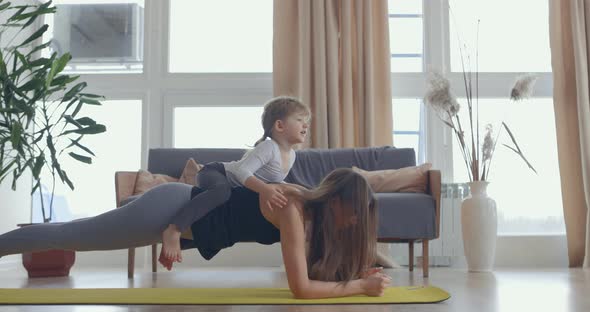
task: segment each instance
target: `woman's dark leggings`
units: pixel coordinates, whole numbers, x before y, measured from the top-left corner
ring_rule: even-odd
[[[188,202],[172,220],[171,224],[176,225],[181,232],[185,231],[194,223],[206,215],[215,208],[228,201],[231,195],[231,186],[222,163],[213,162],[206,165],[200,170],[196,177],[198,186],[202,191]]]
[[[100,250],[111,250],[145,246],[161,242],[163,232],[173,219],[191,199],[192,186],[181,183],[165,183],[151,189],[138,198],[123,206],[108,211],[97,216],[75,220],[63,223],[48,223],[26,226],[0,235],[0,257],[7,255],[54,249],[60,249],[81,251]]]
[[[229,199],[231,190],[225,176],[222,164],[204,167],[198,176],[199,183],[208,187],[208,191],[203,192],[191,199],[192,186],[181,183],[167,183],[154,187],[138,198],[121,207],[113,209],[93,217],[78,219],[63,223],[48,223],[26,226],[0,235],[0,257],[7,255],[54,249],[60,249],[82,251],[123,249],[151,245],[161,242],[163,231],[171,224],[176,224],[181,228],[187,228],[200,218]]]

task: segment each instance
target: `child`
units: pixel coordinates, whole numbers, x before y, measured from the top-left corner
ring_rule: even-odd
[[[285,191],[305,196],[306,189],[292,184],[283,183],[295,160],[295,153],[293,146],[304,142],[307,134],[310,113],[308,108],[295,98],[284,96],[280,96],[272,99],[265,104],[262,116],[263,136],[255,144],[254,149],[246,153],[241,160],[230,162],[215,162],[205,165],[196,177],[199,187],[202,191],[191,200],[175,217],[163,233],[162,246],[160,257],[160,262],[169,269],[174,261],[182,262],[180,243],[181,233],[206,214],[229,199],[231,192],[231,188],[244,186],[260,194],[261,204],[271,209],[284,206],[287,202]]]

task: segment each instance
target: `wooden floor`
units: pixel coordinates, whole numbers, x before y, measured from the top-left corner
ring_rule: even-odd
[[[361,305],[283,306],[104,306],[0,306],[0,311],[6,312],[19,311],[89,311],[93,312],[122,311],[361,311],[365,312],[388,311],[402,312],[407,311],[475,311],[479,312],[496,311],[543,312],[590,311],[590,270],[575,269],[535,270],[514,270],[500,269],[493,273],[468,273],[464,270],[432,268],[428,279],[423,279],[420,270],[416,270],[413,274],[401,269],[386,272],[393,277],[394,285],[434,285],[449,291],[452,297],[445,302],[436,304],[408,305]],[[62,288],[109,288],[144,287],[287,287],[284,271],[279,268],[250,268],[180,269],[175,271],[152,273],[138,272],[133,280],[127,279],[125,269],[81,269],[73,267],[70,277],[28,279],[23,269],[0,271],[0,288],[34,288],[39,287]]]

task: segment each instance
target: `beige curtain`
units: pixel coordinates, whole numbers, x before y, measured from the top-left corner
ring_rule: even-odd
[[[298,97],[310,107],[312,113],[311,138],[304,147],[329,148],[393,145],[392,133],[393,129],[391,103],[389,30],[387,0],[274,0],[273,73],[274,95],[290,95]],[[378,263],[386,267],[399,267],[389,256],[391,252],[388,244],[378,244]]]
[[[556,0],[550,2],[550,38],[554,84],[554,103],[563,204],[567,235],[569,263],[570,267],[576,267],[580,266],[589,267],[590,237],[590,215],[587,210],[590,202],[590,89],[589,78],[590,10],[590,3],[586,0]]]
[[[274,0],[273,81],[275,95],[290,95],[298,97],[312,109],[311,138],[308,146],[322,148],[355,147],[392,145],[392,120],[390,78],[390,57],[387,0]]]

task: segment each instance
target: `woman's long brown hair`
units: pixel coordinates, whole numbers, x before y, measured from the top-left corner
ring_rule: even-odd
[[[363,271],[374,265],[375,261],[378,220],[376,202],[372,191],[366,179],[350,169],[342,168],[333,171],[325,177],[318,187],[312,191],[311,197],[305,204],[305,213],[311,222],[309,250],[307,258],[308,274],[309,278],[314,280],[348,282],[353,279],[360,278]],[[340,220],[349,220],[353,215],[356,219],[355,223],[343,226],[335,223]],[[334,205],[334,200],[338,200],[341,205]],[[336,212],[340,216],[335,216]]]

